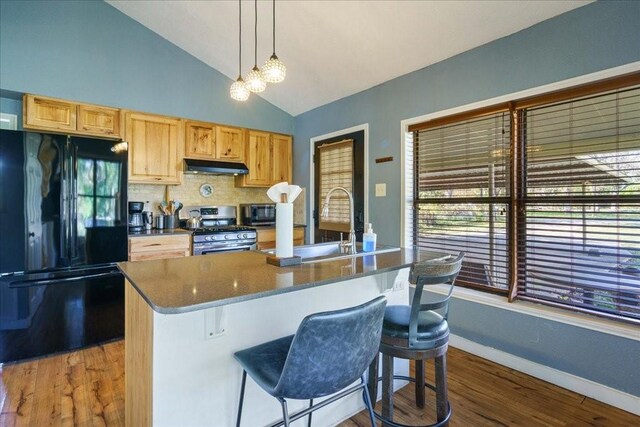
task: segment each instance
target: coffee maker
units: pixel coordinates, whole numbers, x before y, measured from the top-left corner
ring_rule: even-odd
[[[144,221],[142,212],[144,208],[144,202],[128,201],[128,225],[129,231],[142,231],[144,227]]]

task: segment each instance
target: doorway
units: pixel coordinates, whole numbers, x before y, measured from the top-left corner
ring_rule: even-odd
[[[367,124],[310,139],[313,154],[311,158],[311,186],[313,193],[310,199],[310,206],[312,223],[310,229],[310,243],[319,243],[339,240],[342,232],[343,239],[347,239],[349,230],[348,203],[348,197],[342,192],[337,192],[332,195],[329,212],[331,218],[323,220],[320,216],[325,196],[328,190],[336,186],[344,186],[352,192],[354,203],[353,217],[357,240],[361,241],[368,215],[366,207],[368,203],[366,191],[368,176],[368,171],[366,159],[368,155],[367,145],[368,131]]]

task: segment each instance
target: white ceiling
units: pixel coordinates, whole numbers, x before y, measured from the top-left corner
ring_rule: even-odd
[[[276,52],[288,68],[285,82],[270,86],[260,96],[294,116],[317,107],[358,92],[518,31],[590,2],[586,1],[351,1],[278,0],[276,4]],[[238,1],[170,1],[106,0],[111,5],[233,80],[238,77]],[[258,67],[262,65],[272,53],[272,1],[258,0]],[[243,75],[253,67],[254,1],[242,0],[243,44]]]

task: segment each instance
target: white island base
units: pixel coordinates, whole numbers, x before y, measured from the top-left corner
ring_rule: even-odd
[[[407,268],[400,270],[378,274],[212,308],[175,314],[161,314],[153,310],[130,283],[126,282],[126,312],[125,341],[126,421],[128,426],[234,426],[236,421],[242,371],[233,356],[236,351],[294,333],[303,318],[312,313],[343,308],[360,304],[382,294],[386,295],[389,304],[408,304]],[[280,403],[248,378],[241,426],[261,426],[270,424],[282,418]],[[361,393],[356,393],[313,413],[313,423],[315,427],[335,425],[364,409]],[[408,375],[408,363],[399,359],[395,365],[397,374]],[[291,413],[307,406],[308,402],[292,400],[288,404]],[[306,424],[305,418],[295,424]]]

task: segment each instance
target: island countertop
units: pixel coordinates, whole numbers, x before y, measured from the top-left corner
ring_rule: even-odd
[[[256,251],[226,253],[137,262],[122,262],[117,264],[127,279],[154,311],[164,314],[175,314],[193,311],[245,301],[337,282],[401,269],[410,266],[414,261],[441,258],[445,254],[415,249],[399,249],[398,251],[309,263],[288,267],[278,267],[266,263],[266,254]]]

